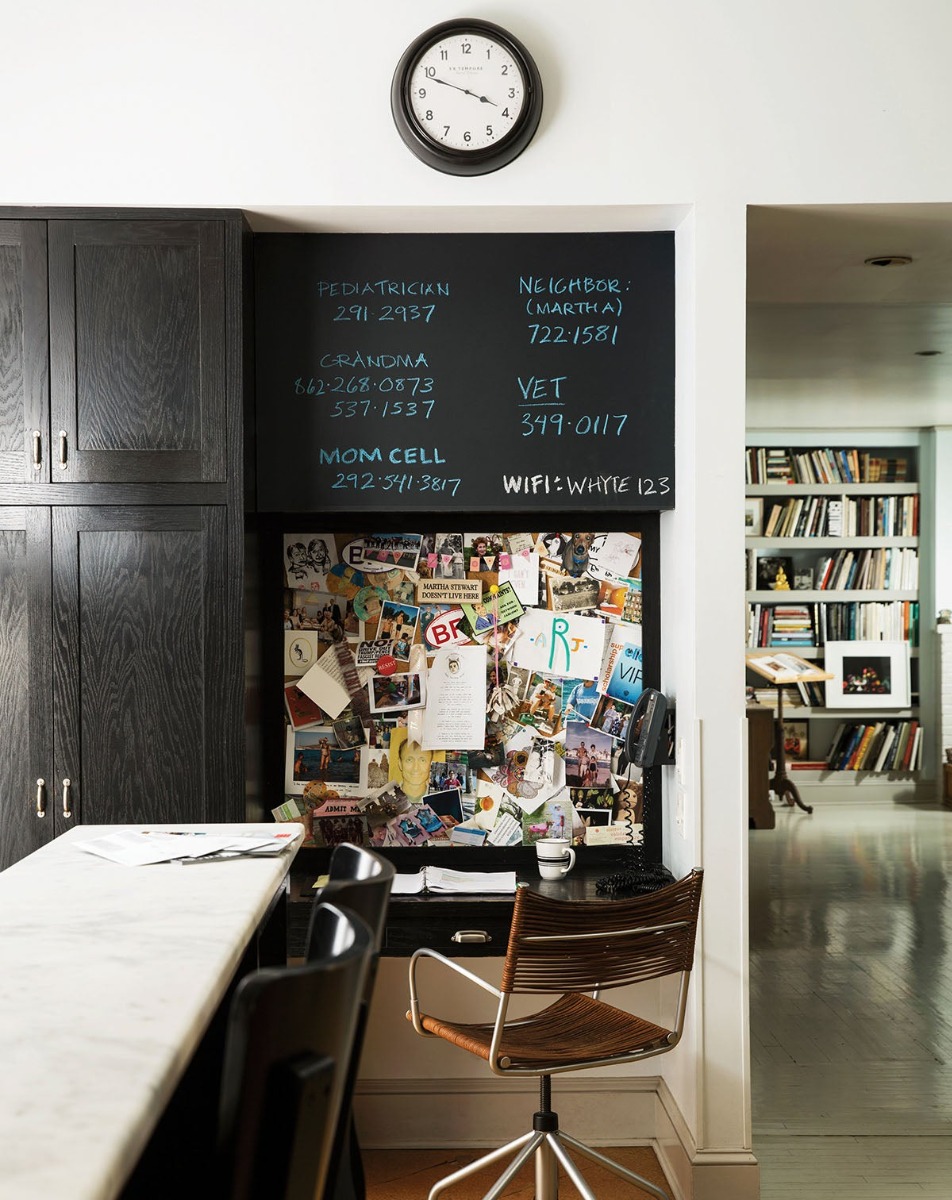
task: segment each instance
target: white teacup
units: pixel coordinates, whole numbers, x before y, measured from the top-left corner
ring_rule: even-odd
[[[576,857],[569,840],[564,838],[542,838],[535,843],[538,865],[541,877],[546,880],[558,880],[565,876],[575,865]]]

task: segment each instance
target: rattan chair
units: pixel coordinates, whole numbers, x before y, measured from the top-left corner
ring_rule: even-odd
[[[702,872],[697,869],[678,882],[637,898],[616,900],[563,901],[524,887],[517,891],[510,934],[499,990],[451,960],[429,949],[419,949],[410,960],[410,1019],[419,1035],[440,1037],[486,1060],[495,1075],[532,1075],[540,1077],[540,1109],[534,1114],[532,1130],[439,1181],[430,1191],[431,1200],[446,1188],[512,1153],[515,1157],[483,1199],[495,1200],[535,1153],[536,1200],[557,1198],[559,1164],[585,1200],[596,1199],[567,1152],[567,1146],[662,1200],[670,1200],[665,1191],[559,1129],[558,1117],[551,1107],[551,1075],[570,1071],[638,1061],[670,1051],[681,1039],[700,903]],[[420,1009],[416,968],[423,957],[435,959],[498,998],[496,1021],[483,1024],[464,1024],[433,1016]],[[681,982],[671,1025],[663,1026],[605,1003],[599,996],[605,990],[677,974]],[[534,1014],[506,1021],[511,995],[548,994],[560,997]]]

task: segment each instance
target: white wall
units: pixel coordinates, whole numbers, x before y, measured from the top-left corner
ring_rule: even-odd
[[[685,1046],[659,1063],[704,1162],[729,1163],[749,1144],[746,928],[746,819],[742,743],[742,447],[744,430],[745,208],[748,204],[949,201],[952,197],[952,76],[947,66],[952,10],[946,0],[653,0],[536,0],[478,5],[370,0],[347,5],[285,0],[269,7],[233,0],[13,4],[4,4],[4,147],[0,162],[0,202],[9,204],[220,205],[260,212],[278,206],[338,228],[476,229],[520,226],[562,225],[631,228],[654,223],[679,229],[678,509],[664,519],[665,685],[677,698],[683,747],[684,834],[672,819],[678,787],[668,780],[667,859],[676,870],[700,862],[707,870],[702,943]],[[534,49],[545,83],[546,105],[540,132],[527,152],[502,172],[471,180],[439,175],[413,160],[391,127],[388,93],[393,66],[412,37],[437,20],[473,13],[509,26]],[[708,1185],[696,1171],[695,1195],[742,1195]]]

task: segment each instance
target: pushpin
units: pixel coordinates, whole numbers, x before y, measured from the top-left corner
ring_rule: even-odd
[[[495,584],[489,586],[490,595],[491,594],[495,595],[499,590],[499,586]]]

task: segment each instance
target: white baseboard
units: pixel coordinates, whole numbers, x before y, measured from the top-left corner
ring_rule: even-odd
[[[680,1200],[760,1200],[760,1169],[753,1152],[744,1150],[700,1151],[684,1118],[664,1080],[658,1080],[656,1120],[652,1144],[675,1196]]]
[[[565,1130],[592,1146],[643,1145],[653,1147],[665,1172],[674,1200],[759,1200],[759,1169],[752,1154],[745,1151],[715,1152],[699,1151],[666,1084],[658,1077],[555,1077],[552,1084],[553,1105]],[[481,1148],[500,1145],[531,1129],[531,1116],[538,1106],[538,1081],[491,1077],[381,1080],[359,1079],[354,1104],[360,1143],[368,1149]]]

